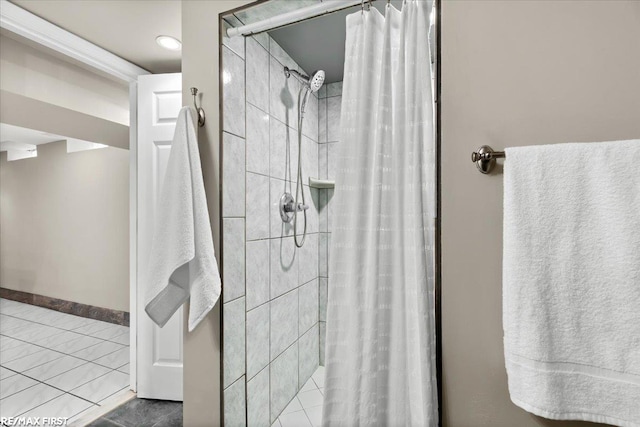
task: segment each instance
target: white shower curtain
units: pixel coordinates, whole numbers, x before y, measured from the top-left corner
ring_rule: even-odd
[[[341,116],[341,133],[335,195],[332,202],[332,219],[326,347],[326,368],[323,426],[365,427],[406,426],[437,426],[437,404],[435,354],[434,277],[435,151],[429,41],[429,15],[432,5],[430,1],[408,0],[400,11],[388,5],[384,16],[374,8],[363,13],[359,11],[347,17],[346,55]]]

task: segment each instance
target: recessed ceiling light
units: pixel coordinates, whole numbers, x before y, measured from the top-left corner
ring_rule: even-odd
[[[162,35],[155,38],[158,45],[168,50],[177,51],[181,50],[181,42],[177,39],[170,36]]]

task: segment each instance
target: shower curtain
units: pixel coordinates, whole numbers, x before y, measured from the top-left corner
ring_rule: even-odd
[[[335,194],[333,198],[326,347],[326,365],[323,418],[323,426],[437,426],[437,406],[435,352],[434,286],[435,151],[429,34],[430,1],[408,0],[401,11],[386,5],[385,17],[374,8],[348,15],[341,120],[341,132]]]

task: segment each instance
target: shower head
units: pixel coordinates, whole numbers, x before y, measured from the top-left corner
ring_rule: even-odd
[[[325,78],[325,73],[323,70],[319,70],[312,74],[312,75],[308,82],[310,90],[315,93],[316,92],[321,88],[324,82]]]
[[[288,78],[292,75],[299,81],[303,83],[310,91],[315,93],[321,88],[324,82],[325,77],[325,73],[323,70],[319,70],[313,73],[310,77],[305,75],[301,73],[296,70],[292,70],[285,66],[284,71],[285,76]]]

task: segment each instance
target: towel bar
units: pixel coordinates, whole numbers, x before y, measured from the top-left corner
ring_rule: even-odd
[[[472,162],[476,163],[476,165],[479,171],[484,174],[487,174],[491,172],[495,166],[497,158],[505,158],[506,156],[504,151],[494,151],[491,147],[487,145],[483,145],[476,151],[472,152],[472,157],[471,155]]]

